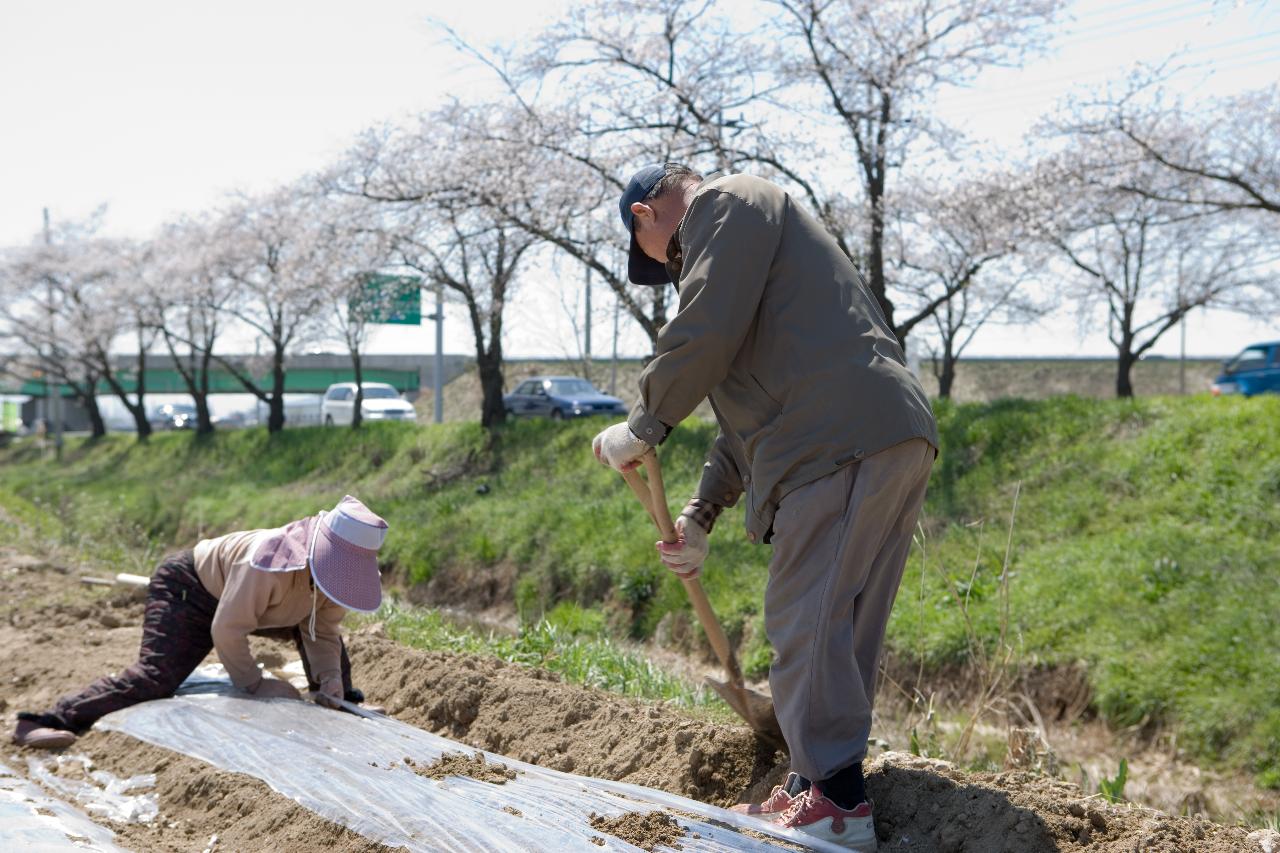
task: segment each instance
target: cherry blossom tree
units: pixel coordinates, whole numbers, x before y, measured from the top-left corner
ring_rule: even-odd
[[[380,204],[379,227],[391,242],[394,263],[424,277],[427,286],[442,288],[466,307],[475,345],[476,363],[483,394],[481,421],[487,428],[505,420],[502,336],[506,308],[516,286],[522,264],[539,240],[505,216],[499,201],[535,191],[540,177],[511,146],[478,144],[468,126],[451,120],[459,106],[423,117],[419,125],[410,129],[385,129],[365,135],[339,168],[328,175],[325,182],[337,192],[353,194]]]
[[[216,343],[226,324],[226,307],[234,296],[233,283],[218,255],[219,246],[212,240],[213,224],[209,217],[188,217],[163,227],[152,243],[149,261],[141,271],[140,279],[147,283],[147,314],[164,343],[172,362],[193,400],[197,415],[196,435],[207,435],[214,430],[209,403],[210,379]]]
[[[1264,277],[1249,248],[1251,235],[1229,220],[1187,215],[1184,207],[1129,191],[1124,185],[1148,185],[1161,179],[1145,164],[1137,164],[1123,175],[1112,174],[1107,185],[1087,165],[1093,162],[1089,139],[1080,158],[1073,150],[1045,161],[1023,188],[1023,199],[1040,199],[1036,220],[1036,238],[1055,250],[1066,266],[1062,288],[1065,298],[1076,302],[1083,312],[1101,312],[1105,319],[1108,338],[1117,351],[1116,394],[1120,397],[1133,397],[1132,366],[1195,307],[1237,307],[1252,302],[1248,294],[1263,285]]]
[[[310,256],[310,270],[307,276],[325,293],[324,303],[317,317],[319,335],[340,339],[351,357],[356,389],[353,405],[351,427],[359,430],[363,420],[363,355],[373,325],[384,320],[394,306],[397,285],[404,284],[403,279],[383,275],[380,288],[374,274],[390,264],[394,255],[393,235],[381,229],[374,202],[343,194],[325,194],[320,184],[310,187],[310,227],[319,229],[318,250]]]
[[[1093,139],[1097,157],[1094,168],[1121,176],[1118,189],[1151,201],[1173,205],[1195,213],[1280,215],[1280,84],[1234,95],[1192,102],[1171,93],[1167,80],[1181,69],[1174,66],[1152,69],[1142,68],[1126,79],[1090,96],[1074,99],[1060,114],[1048,118],[1045,129],[1060,135]],[[1141,181],[1122,180],[1133,163],[1148,164]]]
[[[223,307],[226,316],[257,332],[268,348],[267,363],[269,386],[264,388],[249,366],[214,352],[213,359],[229,371],[244,388],[268,406],[268,431],[277,433],[285,424],[284,400],[287,353],[306,342],[315,331],[315,317],[324,305],[325,294],[310,274],[315,268],[311,259],[324,235],[319,228],[308,227],[307,208],[295,187],[285,187],[268,194],[242,198],[221,216],[209,237],[217,247],[215,263],[219,265],[218,275],[225,275],[233,286],[232,296]]]
[[[1023,208],[1018,202],[1019,182],[1005,170],[993,170],[964,177],[942,185],[921,181],[910,186],[906,208],[918,212],[892,229],[891,251],[905,307],[912,313],[898,325],[904,337],[922,323],[931,324],[938,344],[933,350],[933,364],[940,397],[950,397],[958,360],[979,330],[989,322],[1027,322],[1044,314],[1048,307],[1047,300],[1035,297],[1026,286],[1030,278],[1028,244],[1032,244],[1023,221]]]
[[[792,109],[822,126],[834,122],[859,192],[853,207],[836,216],[842,205],[834,201],[824,220],[860,264],[888,322],[904,340],[908,328],[896,314],[887,272],[885,247],[888,225],[901,215],[893,186],[909,160],[931,150],[945,155],[954,151],[965,134],[941,121],[932,110],[942,87],[967,85],[984,68],[1014,62],[1043,45],[1050,24],[1064,4],[1061,0],[965,0],[941,4],[923,0],[852,0],[835,4],[823,0],[774,0],[783,74],[796,88]]]
[[[133,418],[138,439],[147,440],[152,430],[145,403],[148,356],[158,333],[150,308],[161,297],[150,290],[144,273],[152,261],[148,245],[124,240],[95,240],[80,246],[71,262],[82,267],[83,280],[92,282],[97,287],[70,291],[69,296],[73,310],[86,314],[97,313],[107,320],[101,335],[87,339],[90,351],[98,364],[103,380]],[[135,362],[131,369],[122,370],[115,367],[114,350],[120,344],[131,348]],[[125,384],[132,377],[132,396]]]
[[[55,384],[69,387],[88,415],[94,439],[106,434],[106,427],[97,400],[96,391],[100,377],[96,364],[82,344],[89,338],[77,329],[66,312],[62,291],[53,281],[52,252],[47,245],[34,243],[30,246],[8,250],[0,260],[0,341],[9,352],[7,370],[19,378],[44,377]]]
[[[151,430],[144,411],[145,382],[142,378],[148,339],[126,274],[131,246],[97,236],[103,213],[101,209],[88,218],[55,223],[29,246],[11,254],[3,268],[6,294],[0,306],[9,337],[25,346],[27,370],[47,375],[68,386],[87,410],[95,436],[105,434],[105,427],[97,401],[97,384],[105,382],[134,416],[139,440],[146,440]],[[115,341],[125,335],[136,335],[138,359],[133,399],[124,386],[124,378],[117,374],[111,355]]]

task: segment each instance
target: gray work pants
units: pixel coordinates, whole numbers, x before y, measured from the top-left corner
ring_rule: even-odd
[[[773,552],[765,598],[766,632],[776,654],[769,678],[777,715],[790,752],[792,770],[809,779],[821,781],[865,758],[878,664],[887,623],[907,559],[936,450],[924,439],[914,439],[890,448],[790,492],[780,503],[774,521]]]

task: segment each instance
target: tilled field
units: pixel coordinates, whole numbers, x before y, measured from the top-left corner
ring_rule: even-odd
[[[350,638],[356,685],[398,719],[476,747],[561,770],[650,786],[722,806],[761,795],[785,773],[785,757],[761,747],[747,729],[694,719],[666,706],[643,703],[562,683],[554,675],[489,659],[410,650],[372,631]],[[1236,828],[1103,803],[1082,796],[1076,786],[1027,774],[968,775],[944,763],[891,753],[868,764],[882,851],[961,853],[1067,851],[1209,853],[1280,851],[1280,842]],[[141,598],[134,593],[83,587],[71,572],[38,558],[0,550],[0,681],[6,688],[0,702],[6,732],[11,730],[17,710],[42,710],[61,694],[133,661],[139,636]],[[82,737],[73,750],[88,755],[98,767],[123,777],[154,772],[161,815],[149,825],[111,825],[121,845],[139,850],[205,850],[216,834],[215,850],[379,850],[385,848],[313,814],[251,777],[220,771],[200,761],[138,742],[118,733],[94,732]],[[255,648],[272,666],[293,649],[262,640]],[[26,757],[10,745],[11,767],[24,770]]]

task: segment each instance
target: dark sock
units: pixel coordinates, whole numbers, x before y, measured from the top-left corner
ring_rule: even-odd
[[[850,810],[867,801],[861,761],[839,771],[831,777],[818,783],[821,793],[842,809]]]
[[[60,717],[47,713],[19,712],[17,716],[18,720],[36,722],[40,727],[57,729],[68,731],[74,731]]]
[[[785,789],[787,794],[792,797],[796,797],[801,793],[808,790],[811,786],[810,780],[798,774],[793,774],[790,778],[789,783]]]

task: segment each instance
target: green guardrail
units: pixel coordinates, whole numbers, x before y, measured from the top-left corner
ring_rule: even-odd
[[[287,372],[285,378],[285,393],[323,393],[331,384],[354,381],[354,371],[350,369],[297,368]],[[362,381],[390,384],[402,393],[419,391],[419,371],[375,368],[367,368],[362,371]],[[147,394],[189,393],[180,373],[173,369],[147,369],[144,373]],[[210,370],[209,393],[246,393],[244,386],[229,372],[222,370]],[[47,396],[47,384],[39,379],[24,381],[13,393],[34,397]],[[136,391],[137,384],[134,376],[122,373],[118,378],[120,385],[129,393]],[[112,387],[101,381],[96,389],[99,395],[113,394]],[[261,389],[270,389],[270,377],[253,377]],[[64,397],[73,396],[69,386],[58,386],[57,394]]]

